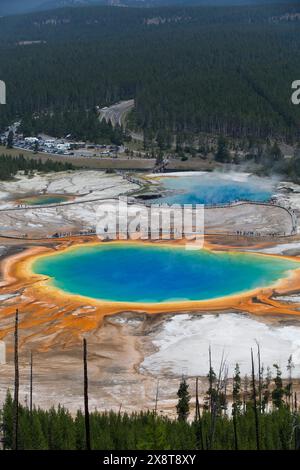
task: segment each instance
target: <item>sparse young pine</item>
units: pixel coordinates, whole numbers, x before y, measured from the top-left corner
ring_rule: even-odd
[[[270,368],[267,368],[266,374],[263,380],[262,387],[262,412],[264,413],[269,410],[268,409],[269,402],[271,397],[271,393],[270,388],[272,377]]]
[[[241,400],[241,384],[240,369],[238,364],[236,364],[234,372],[233,383],[233,397],[232,410],[233,420],[234,436],[235,450],[238,450],[239,445],[238,440],[237,419],[241,412],[242,403]]]
[[[272,392],[272,402],[274,407],[278,409],[282,407],[284,405],[284,401],[283,399],[285,391],[283,385],[282,376],[281,378],[282,373],[280,368],[277,364],[273,364],[274,369],[275,367],[276,375],[274,379],[274,384],[275,386]]]
[[[237,415],[241,413],[242,402],[241,399],[241,382],[240,369],[238,364],[236,364],[234,372],[233,383],[233,401],[232,410],[233,414]]]
[[[293,390],[292,373],[294,366],[292,358],[292,355],[290,355],[288,361],[287,367],[288,375],[288,382],[285,388],[285,394],[288,405],[291,409],[292,400],[293,396]]]
[[[13,148],[14,136],[13,131],[9,131],[7,138],[7,149],[11,149]]]
[[[186,421],[189,415],[190,407],[189,405],[190,401],[189,386],[186,381],[185,378],[182,378],[177,395],[179,399],[176,407],[177,411],[178,420],[181,421]]]
[[[218,146],[217,151],[215,157],[216,161],[223,163],[229,163],[231,159],[230,154],[228,148],[228,144],[227,140],[223,137],[220,137],[218,141]]]

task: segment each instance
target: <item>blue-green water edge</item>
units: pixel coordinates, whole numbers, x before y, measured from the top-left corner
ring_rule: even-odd
[[[39,196],[34,196],[27,198],[26,198],[19,200],[19,203],[32,206],[46,205],[55,204],[60,204],[60,203],[68,201],[68,197],[61,195],[43,195]]]
[[[38,274],[50,276],[52,285],[68,293],[99,299],[113,301],[157,303],[166,301],[207,300],[243,292],[259,287],[265,287],[273,284],[279,279],[287,276],[289,270],[299,268],[299,263],[285,259],[240,253],[217,253],[204,250],[194,251],[186,250],[184,246],[130,245],[115,243],[76,247],[53,256],[40,257],[33,263],[33,271]]]

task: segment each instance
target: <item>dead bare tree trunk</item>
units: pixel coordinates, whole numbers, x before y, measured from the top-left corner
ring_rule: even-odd
[[[253,404],[255,419],[256,442],[256,446],[257,450],[260,450],[259,433],[259,422],[258,418],[257,401],[257,396],[255,380],[255,371],[254,366],[253,351],[251,347],[251,354],[252,374],[252,384],[253,400]]]
[[[195,415],[195,419],[196,421],[199,420],[200,416],[200,407],[199,400],[198,383],[198,376],[196,379],[196,404]]]
[[[236,411],[234,411],[233,418],[234,437],[234,443],[236,452],[238,449],[238,441],[237,424],[237,420]]]
[[[88,381],[87,360],[87,343],[85,338],[83,341],[83,354],[84,376],[84,399],[85,421],[85,430],[86,446],[86,450],[91,450],[90,439],[90,422],[89,413],[88,392]]]
[[[30,415],[32,415],[33,405],[33,355],[31,350],[30,359]]]
[[[211,347],[210,345],[209,347],[209,401],[210,421],[210,428],[209,432],[206,437],[206,447],[209,451],[211,447],[211,440],[213,424],[213,408],[214,410],[213,402],[213,398],[212,394],[213,388],[212,364]]]
[[[196,379],[196,401],[195,420],[197,428],[196,432],[197,442],[197,448],[203,450],[204,450],[203,430],[202,425],[202,420],[200,410],[199,396],[198,381],[198,376]]]
[[[155,407],[154,412],[156,416],[157,414],[158,403],[159,389],[159,378],[157,381],[156,395],[155,400]]]
[[[212,373],[211,375],[212,367],[211,349],[211,346],[209,346],[209,388],[211,392],[213,384],[212,379]],[[212,418],[213,407],[213,403],[212,396],[210,393],[210,412]]]
[[[209,449],[210,451],[213,447],[215,432],[217,416],[220,411],[220,392],[222,381],[222,376],[224,369],[226,365],[224,361],[224,353],[223,351],[220,364],[218,376],[217,383],[216,391],[214,399],[212,401],[212,408],[211,425],[209,443]],[[211,350],[210,352],[210,365],[211,363]]]
[[[228,378],[228,366],[226,366],[224,372],[223,387],[224,385],[224,402],[223,406],[224,410],[224,415],[228,414],[227,413],[228,402],[227,398],[227,394]]]
[[[258,387],[259,405],[259,410],[261,413],[262,407],[262,376],[261,359],[260,346],[258,342],[257,341],[257,346],[258,364]]]
[[[14,392],[13,413],[13,450],[18,450],[18,442],[19,420],[19,370],[18,347],[18,309],[16,309],[15,317],[14,340],[14,364],[15,368],[14,387]]]

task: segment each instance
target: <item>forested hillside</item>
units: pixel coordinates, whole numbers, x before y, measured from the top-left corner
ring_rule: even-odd
[[[161,129],[179,134],[184,130],[222,134],[232,136],[281,137],[289,141],[299,139],[300,119],[300,107],[291,103],[291,83],[300,78],[300,4],[249,7],[211,8],[207,7],[123,8],[100,7],[65,9],[0,19],[0,78],[7,83],[7,105],[0,108],[0,128],[14,118],[34,115],[35,120],[54,111],[79,110],[108,105],[122,99],[136,98],[136,122],[139,127],[155,131]]]
[[[224,6],[247,5],[256,5],[274,3],[288,3],[288,0],[119,0],[115,1],[111,0],[47,0],[38,7],[41,9],[50,9],[69,6],[73,6],[92,5],[96,4],[103,5],[128,6],[149,7],[158,6],[181,5],[189,6],[193,5],[210,6]]]
[[[0,5],[0,16],[25,13],[41,10],[47,10],[69,6],[109,5],[122,6],[136,6],[146,8],[144,7],[169,5],[215,5],[243,5],[275,3],[288,3],[289,0],[116,0],[36,0],[1,0]]]

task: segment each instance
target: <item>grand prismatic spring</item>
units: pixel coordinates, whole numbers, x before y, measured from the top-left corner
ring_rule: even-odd
[[[133,302],[152,303],[208,300],[242,293],[255,289],[274,285],[279,279],[288,277],[289,271],[299,268],[298,262],[283,258],[233,252],[215,252],[207,250],[188,251],[182,246],[170,246],[144,245],[120,243],[98,244],[91,246],[74,247],[57,254],[37,258],[31,267],[34,273],[49,277],[51,286],[67,293],[113,302]]]

